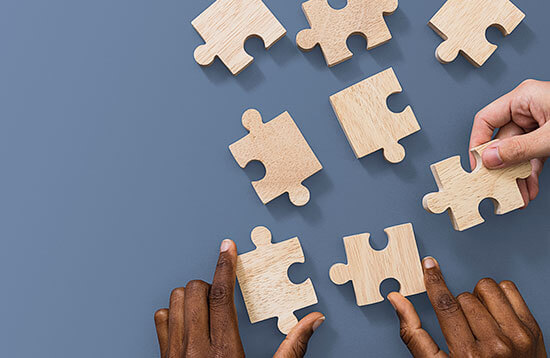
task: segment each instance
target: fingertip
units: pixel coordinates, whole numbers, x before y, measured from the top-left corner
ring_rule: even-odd
[[[422,261],[422,264],[423,268],[427,270],[440,267],[436,259],[430,256],[426,256]]]
[[[232,240],[228,239],[224,239],[221,244],[220,247],[220,253],[229,252],[236,252],[236,246],[235,244]]]

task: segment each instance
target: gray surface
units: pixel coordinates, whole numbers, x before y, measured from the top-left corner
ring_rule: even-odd
[[[454,232],[447,215],[430,215],[420,207],[423,194],[437,189],[428,165],[458,153],[466,158],[469,132],[475,112],[528,77],[550,79],[547,15],[550,11],[549,1],[516,0],[528,17],[509,38],[502,38],[494,28],[488,31],[489,38],[501,46],[482,69],[475,69],[462,58],[447,66],[439,65],[433,54],[441,39],[425,24],[444,1],[401,1],[399,10],[387,20],[394,37],[388,44],[366,53],[364,40],[357,36],[347,41],[355,55],[352,60],[328,70],[319,50],[303,55],[294,44],[295,33],[308,25],[297,1],[266,1],[289,33],[267,53],[256,38],[245,44],[256,62],[235,79],[219,62],[204,70],[193,61],[192,52],[202,41],[189,22],[209,5],[209,0],[94,0],[3,0],[0,6],[0,162],[3,168],[0,177],[0,270],[2,293],[0,297],[0,357],[150,357],[158,355],[152,317],[154,310],[167,305],[170,290],[195,278],[211,280],[220,240],[233,237],[242,253],[253,248],[248,235],[255,225],[268,225],[277,241],[298,235],[305,251],[306,264],[292,266],[289,276],[296,282],[312,277],[320,303],[297,313],[300,317],[313,310],[325,312],[327,320],[310,343],[309,357],[403,357],[409,355],[399,339],[397,321],[388,302],[362,308],[356,307],[351,284],[336,286],[329,281],[328,270],[333,263],[346,261],[341,236],[370,231],[378,248],[384,247],[384,227],[413,221],[421,254],[437,256],[454,293],[470,290],[481,276],[515,280],[544,330],[550,328],[547,282],[549,278],[549,172],[543,173],[541,195],[528,209],[502,217],[493,216],[490,202],[481,204],[486,223],[464,233]],[[246,133],[240,122],[241,113],[251,106],[259,109],[267,120],[288,109],[324,166],[324,170],[307,181],[313,200],[304,208],[294,208],[284,196],[264,207],[248,182],[263,175],[260,164],[241,171],[226,147]],[[423,130],[403,141],[408,154],[404,162],[395,166],[385,162],[380,152],[356,161],[329,104],[328,95],[393,65],[405,92],[390,99],[390,108],[399,111],[411,103]],[[249,357],[268,357],[283,338],[272,319],[252,326],[248,321],[240,293],[236,295],[243,340]],[[426,327],[442,345],[443,340],[425,294],[412,298]]]

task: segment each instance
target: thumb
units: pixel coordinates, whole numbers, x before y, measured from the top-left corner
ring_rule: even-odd
[[[303,358],[307,349],[307,345],[314,331],[325,321],[325,316],[321,313],[315,312],[308,315],[298,322],[298,323],[290,332],[280,346],[273,358]]]
[[[502,168],[510,165],[528,161],[537,158],[544,158],[550,156],[550,126],[544,126],[536,130],[527,134],[519,135],[499,140],[485,149],[482,154],[483,163],[487,168],[494,169]]]
[[[403,341],[413,356],[414,357],[445,358],[449,356],[445,352],[441,350],[429,334],[422,328],[420,319],[412,303],[400,294],[396,292],[392,292],[387,297],[390,302],[396,311],[400,322],[400,334]]]

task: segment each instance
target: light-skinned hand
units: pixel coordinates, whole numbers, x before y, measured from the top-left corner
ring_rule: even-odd
[[[531,80],[526,80],[514,90],[498,99],[480,111],[475,117],[470,140],[470,149],[490,141],[493,137],[494,131],[498,130],[495,138],[499,140],[485,150],[482,157],[483,163],[487,168],[495,169],[526,161],[531,161],[533,167],[531,177],[519,181],[520,188],[526,207],[530,201],[535,199],[539,191],[539,176],[543,168],[544,163],[550,155],[550,106],[550,82]],[[473,169],[476,165],[476,158],[470,154],[470,161]]]

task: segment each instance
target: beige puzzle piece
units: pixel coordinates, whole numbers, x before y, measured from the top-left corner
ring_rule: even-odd
[[[454,61],[460,52],[476,67],[482,66],[498,46],[490,43],[486,38],[486,29],[495,25],[505,36],[510,34],[521,22],[526,15],[508,0],[447,0],[443,6],[432,18],[428,24],[432,29],[444,39],[436,51],[436,57],[442,63],[448,63]]]
[[[333,9],[326,0],[309,0],[302,4],[303,11],[311,28],[300,31],[296,38],[297,45],[303,51],[309,51],[319,44],[329,67],[336,65],[349,59],[353,56],[346,43],[348,37],[358,34],[367,39],[367,51],[389,41],[392,37],[384,19],[384,15],[390,15],[398,8],[398,0],[348,0],[345,9]]]
[[[194,53],[195,61],[203,66],[209,66],[217,56],[235,76],[253,62],[253,58],[244,50],[244,44],[248,38],[254,36],[261,37],[267,50],[287,33],[285,29],[261,0],[216,0],[212,5],[192,21],[192,25],[206,43],[197,47]]]
[[[386,70],[368,78],[331,96],[330,101],[340,123],[357,158],[361,158],[383,148],[384,157],[390,162],[397,163],[403,160],[405,156],[405,150],[397,141],[420,130],[420,127],[410,106],[406,107],[404,111],[400,113],[391,112],[387,106],[387,98],[391,95],[403,91],[392,68]]]
[[[477,167],[470,173],[463,170],[459,156],[452,157],[432,165],[431,169],[439,189],[439,192],[427,194],[423,199],[423,207],[429,212],[439,214],[447,210],[455,230],[462,231],[483,223],[483,219],[479,212],[479,205],[484,199],[489,198],[493,201],[496,215],[505,214],[524,206],[524,202],[516,180],[528,178],[532,171],[531,163],[527,162],[512,166],[508,168],[490,170],[483,166],[481,156],[483,151],[493,142],[490,142],[472,149],[471,152],[476,156]]]
[[[317,297],[310,278],[300,284],[293,284],[288,277],[288,269],[292,264],[305,262],[303,252],[299,241],[297,237],[278,243],[273,244],[271,232],[265,227],[259,226],[252,231],[251,238],[256,247],[253,251],[239,255],[237,262],[237,277],[247,309],[251,323],[254,323],[274,317],[278,317],[278,328],[285,335],[299,322],[293,312],[317,303]]]
[[[285,112],[267,123],[263,123],[261,115],[257,110],[249,109],[242,115],[242,124],[251,133],[228,147],[239,165],[243,168],[250,162],[256,160],[262,162],[265,168],[265,175],[263,179],[251,183],[264,205],[284,193],[289,193],[290,201],[297,206],[306,205],[310,198],[310,191],[301,183],[305,180],[323,168],[300,131],[289,114]]]
[[[386,278],[393,278],[400,282],[400,293],[405,296],[418,294],[426,291],[423,278],[423,273],[412,224],[409,223],[392,227],[384,230],[388,238],[388,245],[384,250],[378,251],[373,249],[369,242],[370,234],[367,233],[343,237],[348,264],[334,264],[330,270],[330,278],[333,283],[340,285],[352,280],[358,307],[381,302],[385,300],[380,293],[380,285]]]

